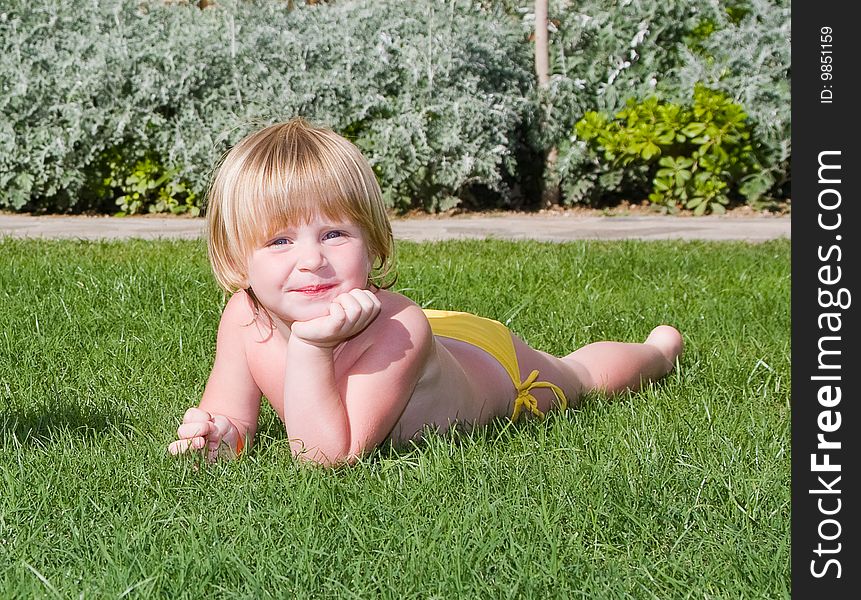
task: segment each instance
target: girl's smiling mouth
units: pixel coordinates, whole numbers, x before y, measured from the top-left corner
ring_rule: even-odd
[[[336,287],[336,284],[319,284],[317,285],[305,286],[305,287],[288,290],[288,292],[293,292],[298,293],[309,296],[321,295]]]

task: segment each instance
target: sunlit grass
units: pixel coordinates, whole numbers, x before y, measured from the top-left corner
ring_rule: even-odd
[[[399,245],[399,290],[424,306],[471,311],[501,320],[537,348],[560,354],[600,338],[640,342],[657,323],[675,324],[688,343],[679,370],[649,389],[612,402],[590,397],[579,410],[515,426],[503,422],[464,436],[432,436],[418,447],[381,450],[354,467],[329,470],[295,465],[274,412],[264,409],[257,446],[238,462],[206,465],[193,458],[173,459],[164,453],[184,409],[197,402],[210,367],[222,297],[211,279],[202,242],[115,242],[21,241],[0,239],[0,565],[0,597],[355,597],[774,598],[789,595],[790,443],[789,243],[588,242],[565,244],[462,242]]]

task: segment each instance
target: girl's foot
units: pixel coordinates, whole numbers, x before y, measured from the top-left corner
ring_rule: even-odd
[[[665,325],[660,325],[652,330],[645,342],[647,344],[657,348],[668,361],[671,366],[675,366],[676,359],[680,356],[683,350],[683,342],[682,337],[678,330],[671,326]]]

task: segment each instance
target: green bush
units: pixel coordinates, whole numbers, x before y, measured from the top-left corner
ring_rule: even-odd
[[[552,4],[557,30],[551,37],[552,78],[549,99],[553,106],[553,118],[540,143],[559,145],[559,159],[554,177],[561,183],[565,203],[591,203],[624,196],[635,180],[647,183],[652,180],[648,169],[637,170],[631,165],[624,171],[598,168],[602,158],[578,138],[574,126],[587,112],[619,113],[631,97],[641,101],[653,96],[677,105],[688,103],[698,83],[722,92],[748,115],[754,149],[758,160],[758,182],[749,184],[751,197],[754,189],[765,190],[762,197],[782,197],[788,193],[790,143],[789,43],[790,13],[788,0],[740,0],[732,2],[673,0],[616,3],[608,0],[583,0],[575,2],[562,1]]]
[[[647,195],[651,202],[671,206],[681,205],[699,214],[707,212],[724,212],[732,194],[742,193],[750,201],[758,200],[764,190],[757,186],[757,178],[748,174],[759,170],[751,141],[751,128],[744,110],[721,93],[697,85],[690,107],[649,98],[641,102],[629,98],[626,108],[611,119],[605,113],[589,112],[575,126],[577,136],[610,165],[598,165],[609,171],[625,170],[633,166],[633,175],[626,179],[642,186],[642,174],[647,173],[651,186],[650,190],[627,189],[628,194]]]
[[[735,102],[743,106],[753,126],[755,149],[759,160],[758,187],[766,190],[764,196],[781,197],[789,195],[791,147],[791,43],[790,1],[786,0],[745,0],[732,3],[726,8],[726,15],[710,34],[689,47],[682,48],[682,62],[673,73],[683,87],[688,88],[698,82],[723,92]],[[668,99],[681,100],[680,96],[667,94]]]

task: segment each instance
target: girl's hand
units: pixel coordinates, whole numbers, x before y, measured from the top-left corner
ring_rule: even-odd
[[[329,307],[329,315],[302,322],[298,321],[294,322],[291,327],[291,335],[295,336],[308,344],[324,348],[331,348],[343,341],[360,333],[379,315],[381,308],[381,302],[372,291],[357,288],[336,297]]]
[[[176,432],[179,439],[169,445],[168,450],[171,454],[176,455],[184,453],[190,450],[198,450],[207,449],[207,460],[213,461],[221,455],[233,458],[242,451],[242,439],[238,430],[227,417],[220,415],[213,415],[196,407],[192,407],[186,411],[183,421]]]

